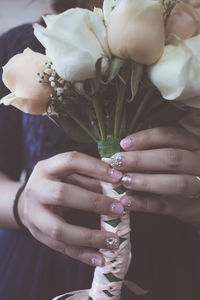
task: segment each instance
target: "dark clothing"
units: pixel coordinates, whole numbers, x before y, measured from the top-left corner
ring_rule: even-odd
[[[200,245],[199,238],[193,228],[174,219],[156,215],[136,214],[132,218],[132,234],[133,258],[127,279],[135,281],[142,287],[150,291],[147,296],[136,297],[124,288],[122,300],[131,300],[135,299],[148,300],[200,300]],[[16,230],[1,230],[0,235],[0,300],[50,300],[55,296],[68,291],[89,288],[92,282],[93,272],[92,268],[48,248],[37,241],[28,234]],[[47,117],[24,114],[11,107],[2,106],[0,108],[0,170],[17,181],[22,170],[25,170],[28,178],[34,166],[38,161],[66,151],[76,150],[97,156],[96,146],[88,145],[78,145],[74,143],[51,121]],[[21,52],[27,47],[39,52],[45,51],[34,36],[31,24],[26,24],[12,30],[0,37],[0,64],[4,65],[14,55]],[[79,224],[91,227],[98,227],[99,221],[98,216],[81,212],[71,212],[70,221],[78,220]],[[0,79],[0,98],[6,95],[8,91]]]

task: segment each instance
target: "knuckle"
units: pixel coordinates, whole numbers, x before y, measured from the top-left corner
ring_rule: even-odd
[[[59,183],[61,184],[56,184],[54,187],[53,192],[51,192],[52,203],[55,204],[61,204],[59,205],[63,204],[63,200],[66,196],[68,189],[66,184],[66,187],[64,187],[64,184]]]
[[[54,240],[58,241],[62,241],[62,231],[61,227],[57,224],[58,225],[54,225],[49,231],[50,237]]]
[[[75,151],[70,151],[72,152],[67,152],[66,155],[67,163],[70,164],[75,160],[76,160],[79,155],[79,152]]]
[[[183,155],[181,151],[177,149],[167,149],[165,154],[167,155],[165,156],[167,161],[167,164],[170,169],[174,169],[179,168],[180,165],[183,159]]]
[[[165,128],[163,128],[162,132],[162,136],[164,135],[166,140],[170,143],[173,143],[174,141],[178,142],[178,143],[183,141],[184,137],[183,133],[183,129],[179,128],[169,127]]]

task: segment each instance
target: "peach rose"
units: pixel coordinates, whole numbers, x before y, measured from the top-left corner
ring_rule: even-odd
[[[10,94],[1,99],[0,103],[2,103],[5,105],[12,105],[26,113],[35,114],[41,114],[45,113],[47,109],[47,105],[52,91],[52,87],[47,84],[38,82],[38,77],[37,73],[44,71],[45,67],[45,63],[49,61],[49,60],[46,56],[33,51],[27,47],[22,54],[18,54],[11,58],[7,64],[3,68],[3,74],[2,79],[7,88],[12,92]]]
[[[174,34],[176,35],[183,40],[185,40],[200,34],[200,1],[194,0],[188,0],[184,2],[183,1],[179,2],[172,11],[170,16],[168,19],[166,26],[166,37],[169,37],[170,34]]]
[[[144,64],[153,64],[159,59],[163,52],[165,40],[164,21],[163,12],[164,14],[164,8],[160,1],[152,0],[124,0],[119,2],[109,15],[107,21],[107,29],[108,41],[111,52],[115,55],[121,58],[134,60],[136,62]]]

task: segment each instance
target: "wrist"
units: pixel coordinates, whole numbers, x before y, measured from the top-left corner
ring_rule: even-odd
[[[23,230],[24,231],[28,231],[24,224],[23,223],[22,219],[23,219],[23,194],[26,183],[24,183],[18,190],[15,196],[13,203],[13,215],[16,223],[19,229]]]

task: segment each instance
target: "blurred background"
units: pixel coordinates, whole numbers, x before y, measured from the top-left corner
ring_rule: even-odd
[[[38,21],[38,20],[42,14],[48,13],[52,13],[53,12],[51,6],[51,4],[52,0],[0,0],[0,35],[10,29],[16,26],[23,24],[23,23],[34,22]],[[67,3],[68,0],[66,0]]]

